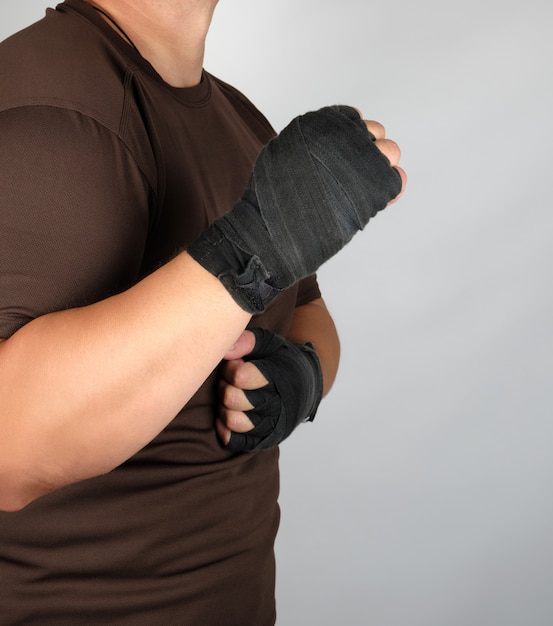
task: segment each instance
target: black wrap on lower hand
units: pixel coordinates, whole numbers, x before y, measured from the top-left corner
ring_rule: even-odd
[[[263,149],[256,162],[248,186],[241,199],[229,213],[215,221],[201,237],[191,244],[188,250],[192,257],[218,278],[241,307],[251,313],[260,313],[276,295],[302,278],[314,272],[340,249],[401,191],[401,176],[374,144],[375,139],[355,109],[345,106],[331,106],[296,118]]]
[[[254,425],[253,429],[246,433],[232,433],[227,447],[236,451],[248,451],[271,448],[280,444],[301,422],[313,420],[322,396],[323,385],[322,374],[318,357],[311,344],[294,344],[268,330],[256,328],[252,330],[256,339],[254,350],[243,359],[254,364],[269,382],[263,388],[244,391],[254,408],[245,412]]]

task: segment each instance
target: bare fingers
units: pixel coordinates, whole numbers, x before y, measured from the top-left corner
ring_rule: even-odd
[[[401,179],[402,183],[401,192],[388,204],[392,204],[398,200],[404,192],[407,181],[407,177],[406,173],[399,165],[401,157],[401,150],[398,144],[393,140],[386,138],[386,131],[384,126],[378,122],[373,120],[364,120],[368,130],[375,138],[375,146],[386,156],[390,163],[390,165],[396,169]]]
[[[363,120],[369,131],[375,138],[376,140],[380,140],[385,138],[386,134],[384,126],[378,122],[373,120]]]
[[[254,364],[238,359],[233,359],[225,363],[222,367],[222,377],[219,383],[219,395],[220,399],[218,419],[216,421],[216,428],[221,441],[226,445],[230,439],[231,432],[244,433],[252,429],[253,425],[245,412],[254,408],[243,391],[261,388],[266,385],[268,381]]]

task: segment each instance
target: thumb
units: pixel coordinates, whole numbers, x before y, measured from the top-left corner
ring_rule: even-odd
[[[256,342],[255,336],[253,332],[246,330],[238,337],[233,347],[222,357],[226,360],[233,360],[242,358],[252,351]]]

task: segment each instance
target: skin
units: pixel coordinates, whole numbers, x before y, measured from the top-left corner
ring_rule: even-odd
[[[95,0],[88,3],[106,11],[120,26],[140,52],[152,65],[167,83],[175,87],[190,87],[199,83],[202,71],[206,37],[218,0]]]
[[[233,301],[220,282],[184,252],[125,292],[88,306],[44,315],[27,324],[8,339],[0,339],[0,510],[15,512],[42,495],[63,486],[110,471],[133,455],[164,429],[223,358],[227,359],[221,391],[221,416],[216,425],[223,442],[229,439],[229,427],[239,432],[252,427],[244,413],[243,389],[264,384],[259,375],[241,361],[251,348],[251,333],[243,333],[251,317]],[[182,87],[196,85],[201,77],[205,39],[217,1],[210,0],[102,0],[94,3],[111,14],[157,71],[169,84]],[[339,345],[335,327],[322,299],[297,308],[288,339],[296,342],[313,341],[322,363],[326,391],[332,385],[338,364]],[[399,162],[399,147],[385,138],[383,126],[368,122],[380,148],[395,166]]]

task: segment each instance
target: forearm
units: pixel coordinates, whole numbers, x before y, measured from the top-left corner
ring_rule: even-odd
[[[388,151],[390,141],[379,145],[357,113],[348,107],[332,107],[299,118],[283,132],[283,137],[262,151],[266,158],[256,162],[252,176],[254,183],[232,210],[220,218],[188,249],[214,277],[184,253],[125,293],[93,305],[37,318],[0,345],[0,424],[3,430],[0,442],[0,508],[15,508],[51,489],[108,471],[133,454],[160,432],[190,398],[240,334],[251,316],[244,311],[259,312],[280,292],[313,271],[341,249],[359,229],[401,191],[405,179],[397,165],[399,150]],[[321,300],[297,309],[289,339],[295,342],[313,341],[322,363],[325,391],[329,390],[336,374],[339,350],[335,328]],[[290,198],[297,198],[296,185],[314,187],[308,210],[298,212]],[[327,177],[340,172],[332,201],[319,204],[318,197],[326,197]],[[355,193],[355,204],[337,190],[350,187]],[[365,159],[351,159],[351,167],[342,167],[349,154],[364,154]],[[328,224],[337,225],[334,241],[328,242]],[[338,138],[335,148],[329,149],[325,140]],[[290,147],[298,151],[297,160],[290,160]],[[315,160],[325,165],[313,171]]]
[[[323,396],[329,391],[336,377],[340,356],[340,344],[336,328],[323,299],[319,298],[299,307],[295,311],[291,328],[287,336],[288,340],[294,343],[300,343],[311,342],[315,348],[320,361],[323,375]]]
[[[164,428],[193,395],[246,325],[250,316],[238,306],[219,282],[186,254],[182,254],[126,292],[90,306],[47,315],[37,319],[0,344],[0,384],[2,437],[0,441],[0,509],[18,508],[39,495],[60,486],[109,471],[138,451]]]

